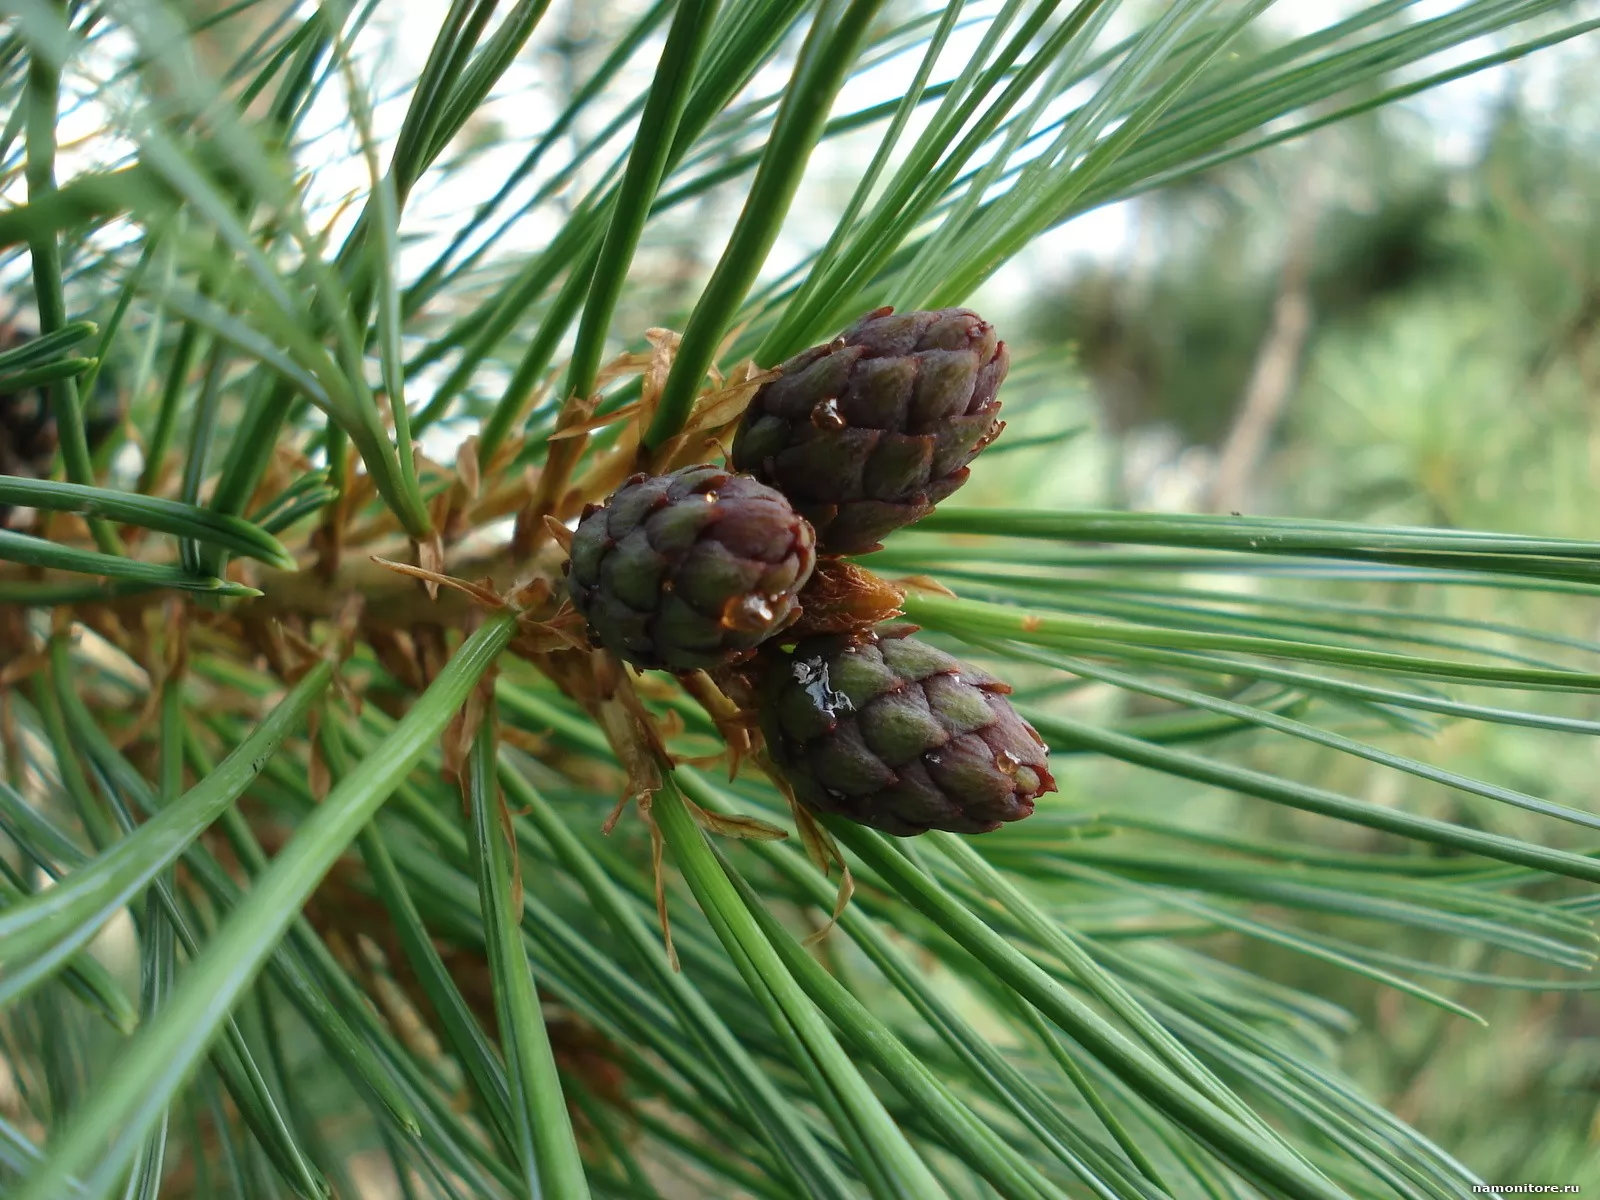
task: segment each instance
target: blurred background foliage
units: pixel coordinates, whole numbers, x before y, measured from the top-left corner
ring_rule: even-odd
[[[1559,55],[1435,97],[1425,106],[1385,110],[1127,203],[1127,231],[1112,251],[1065,253],[1066,265],[1032,275],[1023,294],[1000,295],[1051,367],[1030,375],[1038,408],[1012,419],[1008,438],[1076,428],[1074,439],[979,460],[971,487],[992,504],[1218,511],[1219,489],[1246,514],[1290,514],[1385,523],[1593,536],[1600,460],[1600,111],[1591,81],[1600,76],[1600,53],[1590,39]],[[1239,938],[1221,952],[1253,970],[1336,1001],[1360,1016],[1340,1056],[1376,1097],[1494,1179],[1600,1181],[1600,1008],[1590,992],[1451,992],[1490,1020],[1488,1031],[1368,987],[1342,972]],[[1595,812],[1600,745],[1504,726],[1462,724],[1408,750],[1429,761]],[[1397,603],[1452,617],[1539,628],[1593,641],[1600,616],[1590,599],[1475,588],[1352,588],[1326,581],[1313,591],[1322,598]],[[1222,474],[1259,361],[1285,334],[1273,317],[1287,288],[1303,292],[1308,314],[1261,449],[1242,480]],[[1394,776],[1335,753],[1256,733],[1233,737],[1227,752],[1246,763],[1394,804]],[[1313,838],[1376,849],[1384,837],[1216,795],[1182,798],[1186,822],[1264,837]],[[1102,762],[1068,774],[1075,791],[1171,814],[1176,800],[1169,780]],[[1411,780],[1405,786],[1410,802],[1459,822],[1528,835],[1527,817]],[[1101,716],[1140,710],[1126,696],[1106,688],[1096,699]],[[1427,955],[1428,937],[1393,930],[1392,952]],[[1356,924],[1317,918],[1308,927],[1349,937]],[[1310,596],[1313,590],[1266,582],[1264,593]],[[1455,964],[1490,969],[1491,953]]]

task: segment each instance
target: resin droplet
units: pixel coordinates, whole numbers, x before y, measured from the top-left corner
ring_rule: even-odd
[[[768,600],[758,595],[745,595],[733,598],[724,606],[720,621],[725,628],[746,632],[760,632],[770,626],[776,618],[776,613]]]
[[[830,431],[844,428],[848,423],[840,411],[836,398],[829,398],[821,401],[812,408],[810,414],[811,423],[817,428]]]

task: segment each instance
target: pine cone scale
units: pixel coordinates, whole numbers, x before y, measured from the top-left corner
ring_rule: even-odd
[[[926,490],[936,466],[933,443],[929,439],[906,434],[885,434],[879,441],[863,472],[862,481],[863,498],[893,503],[895,497]]]
[[[920,369],[916,392],[910,414],[910,428],[917,433],[931,432],[952,413],[953,408],[972,395],[977,381],[978,364],[972,352],[929,350],[917,359]]]

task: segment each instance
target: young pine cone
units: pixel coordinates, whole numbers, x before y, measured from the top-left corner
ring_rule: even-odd
[[[1008,368],[1008,354],[991,326],[970,310],[957,308],[897,314],[885,307],[867,315],[831,343],[806,350],[781,365],[781,377],[763,386],[750,402],[733,442],[731,464],[780,489],[816,528],[820,553],[851,556],[875,549],[883,535],[923,518],[967,480],[969,462],[999,433],[997,392]]]
[[[703,464],[662,476],[634,475],[602,505],[587,508],[574,534],[568,570],[571,601],[587,622],[592,640],[639,667],[684,671],[727,665],[791,622],[798,614],[797,594],[810,576],[815,562],[813,530],[783,496],[750,477]]]
[[[901,625],[861,637],[834,636],[805,639],[788,654],[769,647],[758,660],[759,716],[769,755],[802,803],[903,837],[935,829],[977,834],[1031,815],[1038,795],[1055,790],[1044,742],[1005,699],[1006,685],[911,636],[912,629]]]

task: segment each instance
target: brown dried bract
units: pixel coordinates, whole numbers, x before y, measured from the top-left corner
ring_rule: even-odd
[[[752,733],[755,723],[751,711],[743,708],[729,696],[719,680],[702,671],[682,673],[678,679],[683,688],[700,706],[712,721],[728,748],[730,781],[736,777],[741,762],[753,750]]]
[[[517,631],[508,648],[520,657],[531,658],[564,650],[573,650],[586,653],[590,650],[583,620],[570,606],[565,606],[548,621],[543,622],[524,617],[519,621]]]
[[[734,368],[726,380],[715,380],[713,388],[701,393],[683,430],[664,444],[640,467],[655,472],[665,472],[704,460],[708,448],[720,445],[729,437],[755,394],[764,385],[778,378],[780,371],[763,369],[748,361]]]
[[[417,567],[372,555],[371,561],[398,573],[422,580],[429,589],[431,598],[436,598],[439,586],[448,587],[468,595],[492,611],[507,608],[506,601],[491,587],[491,581],[476,583],[444,574],[436,570],[424,567]]]
[[[442,760],[441,774],[445,781],[463,789],[463,804],[467,802],[466,791],[466,768],[472,745],[482,726],[483,719],[493,699],[493,680],[498,672],[496,667],[490,666],[453,716],[443,736],[441,744]]]
[[[539,655],[535,661],[543,671],[590,714],[606,737],[626,776],[619,804],[604,826],[608,831],[630,801],[645,799],[661,786],[659,763],[666,761],[666,750],[651,719],[621,663],[602,650],[578,652],[564,649]]]
[[[557,420],[557,427],[549,442],[545,465],[539,475],[532,494],[517,515],[510,553],[520,558],[528,557],[543,545],[549,534],[543,517],[554,512],[567,491],[572,471],[584,453],[589,436],[581,428],[595,416],[602,396],[598,392],[582,398],[575,394],[566,399]],[[566,430],[580,431],[574,436],[561,437]]]
[[[799,596],[803,611],[797,622],[783,635],[786,640],[822,634],[839,634],[863,632],[902,615],[903,588],[845,560],[819,560],[810,580]]]
[[[561,548],[565,552],[570,554],[573,538],[573,531],[552,515],[546,514],[543,518],[547,531],[551,537]]]
[[[957,594],[933,577],[921,574],[898,577],[895,583],[904,590],[913,590],[929,592],[953,599],[958,598]]]
[[[788,833],[780,827],[751,816],[738,814],[724,814],[705,809],[694,802],[686,795],[680,796],[691,816],[699,826],[709,832],[739,840],[779,841],[788,839]]]

